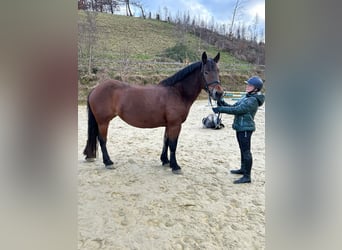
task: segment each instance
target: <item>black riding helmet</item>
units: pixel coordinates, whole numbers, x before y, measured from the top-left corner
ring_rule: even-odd
[[[263,86],[263,82],[261,78],[257,76],[254,76],[250,78],[246,81],[244,82],[247,84],[253,85],[257,90],[258,91],[260,91],[261,90]]]

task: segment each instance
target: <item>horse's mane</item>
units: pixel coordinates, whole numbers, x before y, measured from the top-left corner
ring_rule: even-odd
[[[196,62],[182,69],[173,75],[163,80],[158,84],[160,84],[164,86],[172,86],[176,84],[176,83],[184,78],[191,73],[197,69],[201,67],[202,63],[201,61],[197,62]]]

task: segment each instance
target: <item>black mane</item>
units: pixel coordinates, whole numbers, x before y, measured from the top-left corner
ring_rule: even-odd
[[[161,81],[160,84],[164,86],[172,86],[176,84],[177,82],[181,80],[188,75],[202,66],[202,62],[200,61],[198,62],[196,62],[182,69],[178,72],[171,76]]]

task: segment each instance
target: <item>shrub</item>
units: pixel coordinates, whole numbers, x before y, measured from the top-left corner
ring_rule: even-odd
[[[174,60],[182,63],[192,61],[197,61],[198,59],[198,57],[194,51],[193,51],[185,45],[181,43],[179,43],[174,46],[165,50],[165,56]]]

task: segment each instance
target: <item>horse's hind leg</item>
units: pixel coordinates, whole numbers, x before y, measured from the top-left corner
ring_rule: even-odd
[[[105,122],[107,123],[99,124],[99,134],[98,138],[100,145],[102,153],[103,159],[103,163],[104,163],[106,168],[111,169],[113,169],[113,163],[109,156],[106,145],[107,141],[107,134],[109,122]]]
[[[165,128],[163,144],[163,147],[162,152],[160,158],[162,162],[162,165],[165,165],[170,163],[169,158],[168,160],[168,155],[169,139],[167,133],[166,128]]]

